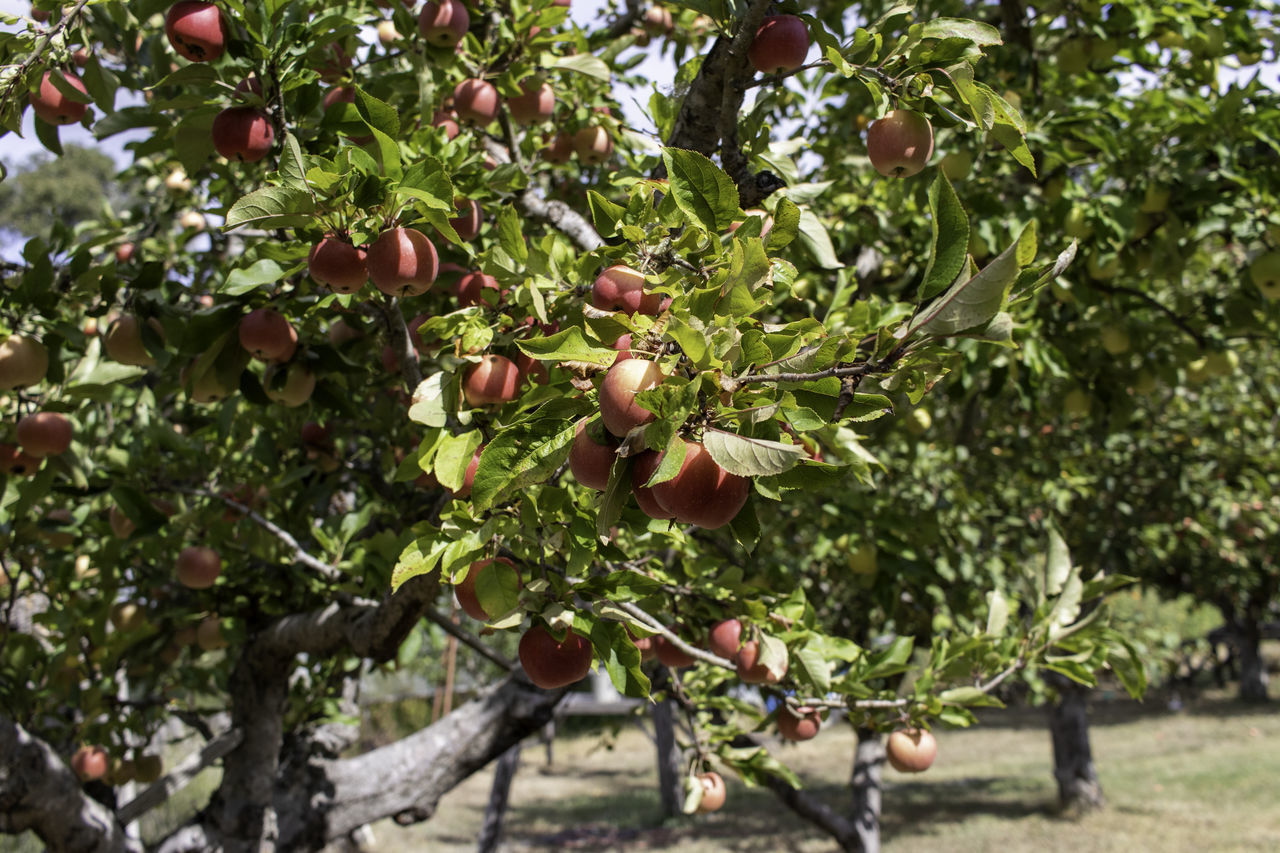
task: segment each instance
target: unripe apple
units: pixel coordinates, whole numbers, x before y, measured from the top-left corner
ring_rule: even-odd
[[[623,311],[630,313],[640,313],[653,316],[658,314],[663,300],[662,294],[644,292],[645,278],[642,273],[624,265],[615,265],[606,269],[597,277],[592,287],[592,306],[602,310]]]
[[[391,296],[403,297],[420,295],[430,288],[437,275],[439,263],[434,245],[426,235],[417,230],[398,227],[384,231],[374,243],[369,246],[366,259],[370,278],[379,290]]]
[[[1086,211],[1078,206],[1073,206],[1064,220],[1063,225],[1063,230],[1066,235],[1075,239],[1084,240],[1091,236],[1094,230],[1093,225],[1088,221]]]
[[[213,586],[220,574],[221,566],[220,556],[216,550],[203,546],[192,546],[183,549],[178,556],[176,566],[176,576],[179,583],[191,589],[204,589]]]
[[[484,449],[484,444],[476,449],[470,462],[464,474],[464,479],[462,484],[458,491],[452,493],[453,497],[459,499],[465,499],[469,498],[471,493],[481,456]]]
[[[463,200],[455,202],[455,208],[461,215],[448,221],[463,241],[473,241],[479,234],[483,221],[483,214],[479,204],[473,200]]]
[[[673,18],[671,12],[663,6],[654,4],[647,9],[641,23],[645,32],[652,36],[664,35],[670,33],[674,26]]]
[[[224,386],[218,376],[216,370],[212,366],[192,383],[189,395],[194,402],[201,403],[215,403],[226,399],[234,389]]]
[[[238,333],[240,344],[256,358],[265,361],[278,360],[288,352],[296,334],[287,319],[274,309],[267,307],[253,310],[240,321]]]
[[[196,628],[195,641],[199,648],[205,651],[211,651],[226,648],[228,643],[222,632],[220,619],[216,616],[210,616],[202,621]]]
[[[625,437],[632,429],[655,420],[656,414],[636,404],[635,396],[638,392],[654,388],[663,382],[666,377],[655,362],[634,358],[615,363],[607,372],[599,393],[599,402],[603,423],[610,432],[619,437]]]
[[[47,374],[49,366],[49,357],[47,349],[37,340],[21,335],[12,335],[0,343],[0,389],[8,390],[26,387],[39,383]]]
[[[25,452],[37,458],[60,454],[69,449],[73,438],[73,429],[70,421],[60,413],[42,411],[27,415],[19,420],[16,430],[17,441]]]
[[[438,47],[455,47],[466,35],[470,25],[470,17],[466,8],[460,0],[428,0],[419,14],[419,29],[424,39],[431,45]]]
[[[749,684],[777,684],[785,674],[788,667],[784,660],[781,673],[774,673],[759,659],[760,649],[758,641],[754,640],[748,640],[743,645],[736,658],[736,668],[740,680]]]
[[[783,706],[779,713],[777,722],[780,736],[785,740],[795,742],[806,741],[815,737],[821,726],[821,717],[818,710],[806,707],[799,708],[801,716],[794,715],[789,707]]]
[[[521,377],[519,369],[512,361],[502,356],[489,354],[483,357],[480,362],[469,368],[464,375],[462,386],[464,396],[468,404],[473,407],[501,404],[516,399],[520,393]]]
[[[936,740],[930,731],[916,728],[904,728],[894,732],[889,736],[886,746],[886,756],[890,764],[899,772],[916,773],[926,771],[935,760],[937,749]]]
[[[574,152],[574,136],[563,132],[557,132],[543,151],[543,159],[551,163],[561,164],[569,162]]]
[[[803,20],[793,15],[784,14],[767,16],[757,31],[748,52],[748,60],[757,71],[766,74],[776,74],[795,70],[803,65],[807,55],[810,43],[808,30]]]
[[[673,669],[683,668],[695,665],[698,659],[682,650],[664,636],[656,635],[652,638],[658,660],[664,665]],[[667,626],[672,633],[676,633],[676,626]]]
[[[296,408],[306,403],[314,392],[317,382],[316,375],[300,363],[289,366],[283,387],[275,388],[272,379],[274,373],[283,368],[278,365],[268,369],[264,383],[264,389],[268,398],[287,407]]]
[[[906,425],[909,432],[914,435],[922,435],[932,426],[932,418],[930,413],[927,409],[917,408],[910,412]]]
[[[400,40],[400,35],[393,21],[389,20],[381,20],[377,25],[377,30],[380,43],[385,46],[389,46]]]
[[[599,165],[605,162],[611,157],[613,150],[613,143],[607,130],[601,126],[590,126],[579,129],[575,134],[573,140],[573,146],[581,163],[591,166]]]
[[[717,811],[723,807],[727,795],[726,788],[723,778],[717,773],[712,771],[699,774],[697,778],[697,784],[701,785],[703,792],[702,797],[697,808],[697,813],[709,813]]]
[[[182,168],[176,168],[169,173],[165,180],[165,187],[170,191],[176,193],[185,193],[190,191],[192,187],[192,183]]]
[[[254,107],[231,107],[221,111],[214,119],[211,132],[214,146],[219,154],[229,160],[244,162],[257,162],[268,154],[274,142],[274,129],[267,115]]]
[[[729,523],[745,505],[751,489],[751,479],[729,473],[713,460],[702,444],[685,440],[686,454],[678,474],[672,479],[653,486],[653,497],[681,523],[694,524],[707,529],[716,529]],[[633,363],[627,360],[622,365]]]
[[[51,125],[67,125],[79,122],[87,112],[88,104],[72,100],[56,87],[51,78],[53,72],[47,71],[43,74],[38,91],[29,95],[29,102],[36,116]],[[87,96],[87,91],[82,81],[71,71],[67,70],[62,72],[63,77],[71,87]]]
[[[708,638],[708,649],[718,656],[731,660],[735,660],[742,644],[742,633],[743,627],[741,621],[735,618],[730,618],[718,622],[711,628]]]
[[[573,684],[585,677],[589,672],[593,657],[591,644],[572,630],[568,630],[564,641],[558,643],[542,624],[535,624],[525,632],[519,643],[519,659],[528,678],[537,686],[543,689],[555,689]]]
[[[575,437],[571,447],[568,462],[570,470],[577,482],[587,487],[601,491],[606,489],[609,479],[611,467],[616,459],[616,443],[611,442],[611,438],[601,422],[584,417],[575,427]]]
[[[145,613],[139,606],[131,602],[121,602],[114,605],[109,615],[110,623],[120,632],[133,632],[141,629],[145,624]]]
[[[548,120],[554,115],[555,101],[554,89],[546,82],[539,83],[535,77],[521,83],[521,95],[507,99],[507,105],[512,119],[519,124],[529,124],[538,123]]]
[[[653,489],[645,486],[657,469],[661,461],[661,454],[651,450],[647,450],[637,455],[631,469],[632,491],[641,510],[652,519],[665,520],[674,518],[674,514],[661,505],[653,495]]]
[[[313,279],[340,294],[348,294],[358,292],[369,279],[365,249],[354,246],[349,240],[330,232],[314,246],[309,256],[308,265],[309,272]]]
[[[1227,350],[1225,351],[1215,351],[1208,353],[1205,357],[1207,371],[1212,376],[1226,376],[1235,372],[1239,367],[1239,358],[1235,351]]]
[[[194,62],[210,62],[219,58],[225,50],[227,35],[226,24],[217,6],[201,0],[180,0],[167,11],[165,18],[165,33],[176,52]]]
[[[1109,354],[1115,356],[1129,352],[1131,343],[1129,334],[1126,329],[1120,326],[1109,325],[1102,328],[1100,334],[1101,343],[1105,351]]]
[[[1280,251],[1269,251],[1258,256],[1250,263],[1249,274],[1252,281],[1265,299],[1272,300],[1280,299]]]
[[[100,746],[82,746],[74,754],[71,760],[72,771],[83,781],[91,781],[103,778],[106,774],[109,766],[109,759],[106,750]]]
[[[971,153],[965,149],[948,153],[939,161],[939,166],[949,180],[958,181],[967,178],[971,171],[973,159]]]
[[[907,177],[917,174],[926,166],[933,151],[933,129],[927,118],[921,114],[910,110],[899,109],[890,112],[870,126],[867,133],[867,145],[868,155],[874,168],[882,175],[890,177]]]
[[[1074,389],[1065,395],[1063,402],[1063,409],[1064,415],[1071,419],[1081,419],[1088,416],[1092,405],[1092,399],[1087,393],[1080,389]]]
[[[1158,213],[1167,210],[1171,196],[1171,192],[1169,188],[1160,184],[1152,183],[1145,187],[1143,200],[1139,208],[1140,212],[1151,213]]]
[[[207,224],[205,217],[201,212],[193,210],[188,210],[181,215],[178,220],[179,225],[183,230],[203,231]]]
[[[30,454],[11,444],[0,444],[0,473],[22,476],[33,476],[38,472],[43,460]]]
[[[110,358],[122,364],[150,367],[157,363],[147,350],[143,342],[140,325],[136,316],[125,314],[116,319],[109,328],[103,342],[103,349]],[[162,330],[158,322],[153,318],[148,322],[159,334]]]
[[[523,586],[516,564],[508,558],[501,557],[494,559],[488,559],[472,563],[465,578],[454,587],[454,592],[463,611],[476,620],[486,622],[502,614],[488,614],[480,603],[476,590],[477,581],[482,573],[496,571],[492,567],[495,562],[503,563],[515,570],[518,586]]]
[[[1113,256],[1104,263],[1096,253],[1089,257],[1086,265],[1086,269],[1091,278],[1100,281],[1107,281],[1112,279],[1120,272],[1120,262],[1118,257]]]
[[[453,94],[454,108],[461,120],[483,127],[491,122],[496,118],[500,104],[500,98],[496,88],[489,82],[476,78],[470,78],[463,81],[456,86]]]

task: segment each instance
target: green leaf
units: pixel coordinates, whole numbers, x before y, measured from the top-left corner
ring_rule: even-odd
[[[800,240],[802,244],[816,263],[824,269],[841,269],[844,265],[838,260],[830,237],[825,227],[813,212],[807,207],[801,209],[798,227]]]
[[[1049,537],[1043,572],[1045,594],[1052,596],[1057,595],[1061,592],[1071,572],[1072,567],[1070,554],[1065,541],[1060,533],[1055,527],[1050,527],[1049,532]]]
[[[395,190],[397,194],[411,197],[424,203],[428,209],[446,212],[452,215],[454,211],[454,188],[440,161],[427,157],[416,162],[406,170],[400,178]]]
[[[626,209],[610,201],[594,190],[589,190],[587,194],[588,204],[594,227],[602,238],[611,238],[617,233],[618,223],[626,216]]]
[[[274,284],[284,278],[287,272],[280,264],[273,260],[261,259],[246,268],[232,270],[220,292],[230,295],[240,295],[263,286]]]
[[[519,584],[519,575],[516,569],[502,560],[495,560],[475,577],[475,592],[478,601],[485,613],[496,619],[509,613],[518,606]]]
[[[605,367],[611,366],[618,353],[610,347],[595,344],[587,340],[579,327],[574,326],[547,337],[524,339],[516,342],[518,347],[526,354],[540,361],[556,361],[575,362]]]
[[[773,215],[774,223],[764,244],[770,249],[780,249],[786,247],[795,239],[799,232],[801,213],[800,208],[788,198],[783,198],[778,204]]]
[[[993,696],[973,686],[964,686],[945,690],[938,695],[938,699],[943,703],[964,706],[975,706],[980,707],[984,706],[1003,707],[1003,703]]]
[[[509,204],[503,207],[496,218],[495,225],[500,245],[509,255],[521,264],[527,262],[529,255],[529,250],[523,235],[521,218],[513,206]]]
[[[998,589],[988,593],[988,615],[985,633],[990,636],[1002,636],[1007,626],[1009,611],[1008,602]]]
[[[608,542],[610,538],[610,531],[620,518],[622,510],[631,494],[631,460],[619,460],[612,467],[608,484],[598,503],[596,526],[596,533],[601,542]]]
[[[1089,687],[1093,687],[1097,685],[1095,677],[1083,664],[1073,661],[1059,661],[1057,662],[1047,662],[1043,664],[1044,668],[1058,673],[1065,676],[1071,680]]]
[[[310,191],[306,176],[307,169],[306,161],[296,137],[291,133],[286,133],[281,154],[278,175],[283,185],[288,187]]]
[[[608,65],[598,57],[588,53],[573,54],[555,57],[548,63],[548,67],[562,69],[586,75],[607,82],[611,81],[611,73]]]
[[[1004,307],[1007,295],[1021,268],[1020,259],[1025,253],[1025,245],[1028,241],[1034,246],[1034,221],[1026,227],[1015,243],[1007,248],[985,268],[968,280],[958,280],[938,299],[920,312],[910,326],[909,333],[921,332],[941,337],[954,335],[987,323]]]
[[[808,644],[793,652],[792,659],[796,662],[797,668],[814,687],[816,692],[820,695],[826,694],[830,689],[830,664],[821,652],[812,644]]]
[[[466,470],[469,466],[475,451],[480,445],[483,439],[481,434],[477,429],[461,435],[450,435],[442,438],[436,452],[433,465],[436,476],[441,485],[453,492],[460,490],[464,482]]]
[[[399,137],[401,126],[397,111],[393,106],[371,95],[363,89],[357,86],[355,105],[361,117],[371,129],[381,132],[393,140]]]
[[[921,284],[918,297],[920,301],[928,300],[940,293],[958,277],[963,269],[968,251],[970,227],[967,216],[950,182],[940,168],[928,194],[932,231],[932,240],[930,257]]]
[[[618,622],[595,618],[591,624],[589,634],[597,658],[615,686],[623,695],[639,698],[648,698],[650,685],[648,677],[642,672],[640,651],[627,635],[625,626]]]
[[[238,200],[228,212],[224,230],[232,230],[243,225],[252,224],[265,228],[302,226],[312,223],[311,215],[315,209],[314,201],[308,192],[291,187],[263,187]]]
[[[531,418],[508,425],[496,434],[486,447],[473,482],[472,501],[477,510],[485,511],[516,491],[548,479],[567,459],[575,435],[576,417],[586,412],[586,401],[563,398],[544,405]]]
[[[733,222],[740,207],[737,189],[728,175],[701,153],[666,147],[663,151],[663,159],[668,172],[671,194],[680,210],[709,232],[723,232]]]
[[[809,455],[803,446],[747,437],[716,429],[707,429],[703,436],[703,445],[716,463],[732,474],[745,477],[766,476],[779,474],[792,468]]]
[[[919,37],[931,39],[959,38],[969,40],[980,46],[998,45],[1003,44],[998,30],[991,25],[967,19],[942,17],[932,19],[920,25]]]
[[[914,639],[909,636],[897,636],[888,647],[872,654],[868,663],[868,668],[863,677],[867,680],[884,677],[902,672],[906,670],[914,649]]]

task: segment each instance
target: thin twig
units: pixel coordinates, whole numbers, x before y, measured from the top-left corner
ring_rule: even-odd
[[[489,648],[468,632],[467,632],[447,618],[433,610],[428,609],[422,614],[426,619],[439,626],[451,635],[504,670],[510,672],[515,668],[516,664],[499,653]]]

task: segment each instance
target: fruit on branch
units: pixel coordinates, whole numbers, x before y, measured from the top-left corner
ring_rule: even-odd
[[[136,247],[134,243],[130,242],[125,242],[118,246],[116,250],[115,255],[117,262],[122,264],[127,263],[133,258],[136,251]]]
[[[333,84],[341,80],[352,64],[352,58],[342,43],[334,42],[328,44],[322,49],[319,64],[315,69],[319,74],[322,82]]]
[[[356,96],[355,88],[351,86],[334,86],[327,91],[322,101],[322,108],[326,111],[338,104],[354,104]]]
[[[590,488],[602,491],[606,489],[609,479],[610,471],[616,456],[616,444],[598,419],[584,418],[577,423],[568,461],[570,470],[577,482]]]
[[[615,358],[613,363],[615,364],[621,361],[637,357],[637,352],[632,349],[633,337],[631,333],[627,333],[616,339],[611,346],[618,354]]]
[[[545,385],[549,382],[549,371],[545,364],[529,355],[521,353],[515,357],[514,361],[520,373],[523,382]]]
[[[381,20],[377,25],[377,31],[380,43],[385,46],[389,46],[400,40],[400,35],[393,21],[389,20]]]
[[[663,299],[661,294],[644,292],[645,280],[644,274],[625,265],[616,265],[606,268],[592,284],[592,306],[602,310],[638,313],[654,316],[660,312]]]
[[[502,356],[490,354],[483,357],[481,361],[469,368],[464,375],[462,386],[464,396],[471,407],[501,404],[515,399],[519,396],[522,377],[519,368],[510,360]]]
[[[273,308],[266,307],[253,310],[241,319],[238,331],[239,343],[255,358],[265,361],[280,360],[289,350],[296,337],[296,333],[286,318]]]
[[[821,726],[821,718],[818,710],[806,707],[799,708],[800,716],[794,715],[789,707],[784,705],[780,711],[777,722],[780,736],[785,740],[796,742],[809,740],[816,736]]]
[[[69,125],[80,121],[87,112],[88,104],[73,100],[56,87],[52,79],[53,72],[47,71],[43,74],[38,91],[29,95],[29,102],[36,116],[51,125]],[[61,73],[69,86],[87,96],[87,91],[84,84],[75,74],[68,70]]]
[[[308,260],[309,273],[314,280],[340,294],[348,294],[358,292],[369,279],[365,250],[352,244],[349,240],[334,233],[328,233],[313,247]]]
[[[543,159],[550,163],[561,164],[569,162],[574,152],[574,136],[564,132],[557,132],[543,151]]]
[[[723,778],[717,772],[711,771],[697,775],[697,783],[702,786],[703,793],[697,809],[697,813],[709,813],[717,811],[725,804],[727,792]]]
[[[567,631],[564,641],[558,642],[542,624],[535,624],[524,633],[519,643],[518,653],[521,664],[526,674],[535,685],[543,689],[553,689],[574,684],[588,674],[593,657],[591,644],[571,629]]]
[[[32,338],[21,335],[11,335],[0,343],[0,389],[7,390],[26,387],[39,383],[47,374],[49,366],[49,355],[44,345]]]
[[[579,129],[573,136],[573,147],[581,163],[589,166],[600,165],[609,159],[613,151],[613,142],[607,130],[601,126],[590,126]]]
[[[128,365],[150,367],[155,365],[156,361],[146,348],[141,333],[141,326],[136,316],[125,314],[116,319],[109,327],[103,342],[103,348],[108,356],[116,362]],[[150,318],[147,323],[159,335],[163,336],[163,329],[155,318]]]
[[[1100,341],[1105,351],[1109,354],[1115,356],[1122,355],[1130,350],[1131,342],[1128,331],[1122,326],[1108,325],[1102,328],[1100,332]]]
[[[343,318],[339,318],[330,325],[328,332],[328,336],[331,346],[340,347],[350,342],[362,339],[365,335],[363,330],[346,322]]]
[[[224,52],[228,36],[225,22],[217,5],[199,0],[180,0],[167,11],[165,18],[165,34],[177,53],[194,62],[210,62],[219,58]]]
[[[607,372],[599,393],[600,410],[604,426],[617,437],[624,437],[633,429],[656,419],[656,414],[643,408],[634,399],[638,392],[655,388],[664,381],[665,376],[655,362],[633,358],[615,363]]]
[[[192,383],[189,393],[190,398],[196,403],[215,403],[227,399],[234,389],[223,384],[215,368],[211,366]],[[192,367],[194,363],[182,371],[182,383],[186,384]]]
[[[1155,183],[1145,187],[1143,200],[1139,207],[1139,211],[1147,213],[1159,213],[1167,210],[1171,197],[1171,192],[1170,188],[1161,184]]]
[[[13,444],[0,444],[0,473],[21,476],[33,476],[38,472],[43,460],[30,454]]]
[[[198,211],[192,210],[188,210],[179,217],[178,222],[180,228],[197,232],[203,231],[207,223],[203,214]]]
[[[419,14],[419,29],[424,39],[432,46],[448,48],[455,47],[466,35],[470,25],[470,15],[461,0],[428,0]]]
[[[299,363],[289,366],[283,386],[277,388],[272,380],[276,373],[284,367],[275,365],[268,369],[264,378],[264,389],[268,398],[274,402],[281,403],[290,408],[296,408],[306,403],[314,392],[317,382],[317,377],[313,372]]]
[[[1258,256],[1250,263],[1249,274],[1252,281],[1264,297],[1269,300],[1275,300],[1280,299],[1280,251],[1269,251]]]
[[[500,98],[496,88],[490,83],[482,79],[470,78],[463,81],[456,86],[453,94],[454,108],[461,120],[482,127],[496,119],[500,103]]]
[[[890,764],[899,772],[916,773],[925,771],[933,764],[937,751],[936,739],[931,732],[917,728],[902,728],[891,733],[886,743],[886,756]]]
[[[775,673],[766,666],[764,662],[760,660],[760,643],[755,640],[747,640],[739,651],[736,657],[736,667],[739,678],[745,683],[754,684],[777,684],[787,671],[787,663],[784,661],[780,672]]]
[[[131,602],[119,602],[112,607],[109,616],[109,620],[116,630],[123,632],[132,632],[140,630],[145,624],[145,613],[138,605]]]
[[[556,104],[554,90],[547,82],[539,82],[537,78],[530,78],[520,84],[522,95],[507,98],[507,106],[512,119],[519,124],[533,124],[548,120],[553,117]]]
[[[82,746],[73,754],[70,764],[73,771],[81,781],[91,781],[101,779],[106,775],[110,763],[107,752],[102,746]]]
[[[219,553],[212,548],[201,546],[191,546],[181,550],[176,563],[176,578],[182,585],[192,589],[204,589],[212,586],[220,575],[221,562]]]
[[[450,110],[444,110],[442,109],[433,114],[432,121],[432,126],[445,129],[447,139],[451,140],[458,136],[460,130],[457,120],[457,114]]]
[[[435,247],[428,237],[418,230],[397,227],[383,232],[367,251],[367,266],[370,278],[378,289],[388,295],[400,297],[420,295],[430,288],[437,275],[439,263]]]
[[[697,658],[677,646],[665,636],[659,634],[652,637],[653,644],[658,660],[664,665],[673,669],[694,666],[697,662]],[[677,626],[668,626],[668,630],[675,634]]]
[[[729,473],[714,461],[701,443],[685,440],[686,453],[680,470],[674,478],[653,487],[653,497],[681,523],[694,524],[707,529],[716,529],[730,522],[744,506],[750,493],[751,479]],[[626,360],[618,366],[634,363]]]
[[[60,413],[42,411],[26,415],[18,421],[16,432],[17,441],[24,451],[34,457],[40,458],[63,453],[70,447],[73,437],[73,429],[69,420]]]
[[[669,9],[656,4],[650,6],[646,11],[642,19],[641,24],[645,32],[651,36],[665,35],[671,32],[674,27],[673,17]]]
[[[471,200],[455,201],[455,209],[459,211],[460,215],[448,221],[463,241],[473,241],[479,234],[483,221],[483,213],[478,202]]]
[[[178,194],[189,192],[192,187],[192,182],[186,174],[184,170],[180,168],[175,168],[166,176],[165,183],[166,189],[173,193]]]
[[[967,178],[971,171],[973,159],[971,153],[965,150],[959,150],[948,153],[939,162],[939,166],[947,178],[952,181],[958,181]]]
[[[195,638],[196,645],[203,651],[211,651],[226,648],[229,644],[223,634],[220,619],[216,616],[209,616],[196,627]]]
[[[674,515],[664,508],[653,495],[653,490],[645,485],[652,477],[661,462],[662,455],[655,451],[647,450],[636,456],[631,471],[632,490],[639,508],[651,518],[659,520],[673,519]]]
[[[911,411],[908,417],[906,425],[907,431],[914,435],[923,435],[932,426],[932,415],[927,409],[917,408]]]
[[[470,462],[464,474],[463,482],[461,486],[456,492],[452,492],[453,497],[459,499],[466,499],[470,497],[481,456],[484,449],[485,445],[481,445],[476,449]]]
[[[736,617],[719,621],[711,628],[708,638],[708,647],[711,652],[723,658],[730,660],[735,660],[742,645],[742,623]]]
[[[488,559],[472,563],[465,578],[454,587],[454,592],[463,611],[476,620],[486,622],[497,616],[504,614],[488,614],[481,605],[476,590],[476,586],[481,574],[496,571],[493,567],[494,562],[505,564],[515,572],[518,587],[522,587],[523,583],[516,565],[512,560],[503,557]]]
[[[918,112],[902,109],[891,111],[870,126],[867,133],[867,151],[872,165],[881,175],[889,177],[907,177],[917,174],[926,166],[933,151],[933,129],[927,118]]]
[[[748,52],[748,60],[758,72],[766,74],[777,74],[795,70],[804,64],[810,44],[809,33],[803,20],[793,15],[783,14],[767,16],[757,31]]]
[[[257,162],[268,154],[274,142],[275,131],[267,115],[256,108],[247,107],[232,107],[222,110],[214,119],[211,132],[214,146],[218,153],[226,159],[244,162]]]

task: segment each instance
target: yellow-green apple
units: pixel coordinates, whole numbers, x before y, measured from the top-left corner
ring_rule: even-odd
[[[11,335],[0,343],[0,389],[8,390],[27,387],[39,383],[47,373],[49,366],[49,354],[43,344],[33,338],[21,335]]]

